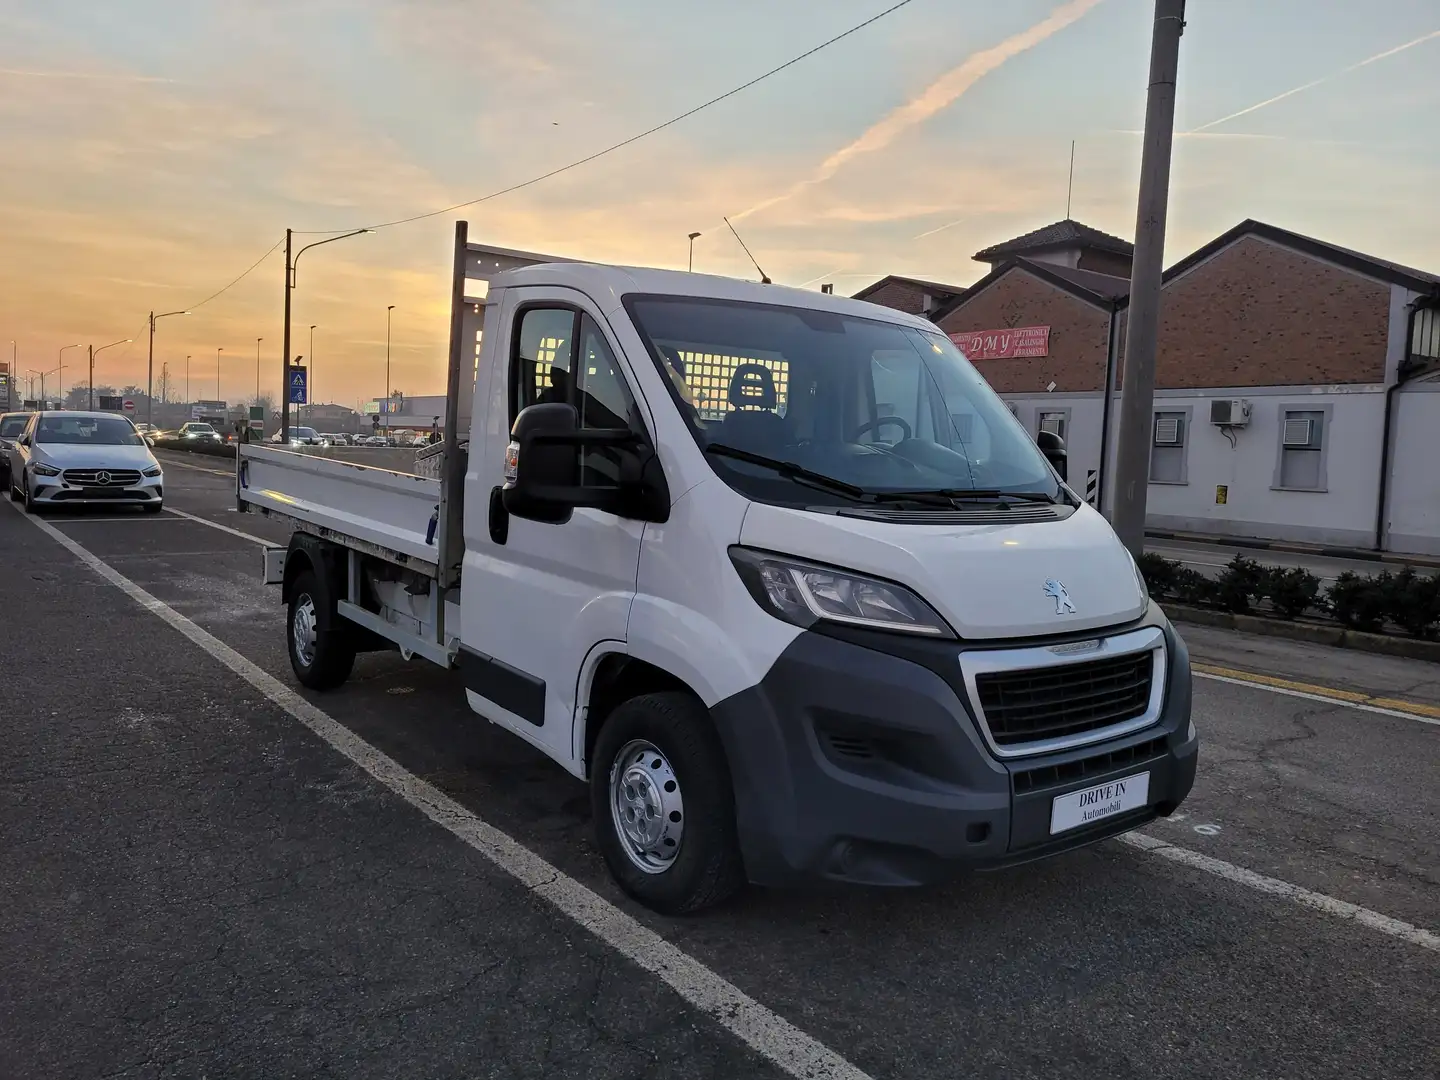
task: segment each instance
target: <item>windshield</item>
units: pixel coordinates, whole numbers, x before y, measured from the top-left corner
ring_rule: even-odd
[[[825,311],[694,298],[635,297],[626,305],[682,404],[695,437],[722,478],[752,498],[805,505],[827,495],[745,457],[759,457],[788,463],[869,494],[892,492],[1027,492],[1059,497],[1059,485],[1040,451],[1003,403],[945,334]]]
[[[22,434],[30,418],[26,415],[0,418],[0,437],[15,438]]]
[[[294,437],[304,439],[315,439],[319,437],[313,428],[303,427],[292,429]]]
[[[214,433],[213,427],[207,423],[188,423],[183,426],[182,430],[187,432],[196,433]]]
[[[122,419],[75,416],[45,416],[38,423],[35,442],[43,444],[124,445],[144,445],[143,440],[130,422]]]

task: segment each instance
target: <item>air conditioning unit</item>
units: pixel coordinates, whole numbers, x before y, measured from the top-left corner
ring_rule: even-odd
[[[1219,426],[1238,427],[1249,425],[1251,407],[1249,402],[1241,399],[1221,399],[1211,401],[1210,416],[1210,424]]]

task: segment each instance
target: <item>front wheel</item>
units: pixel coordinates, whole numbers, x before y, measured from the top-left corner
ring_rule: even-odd
[[[151,514],[159,514],[163,508],[163,502],[158,502],[148,503],[143,506],[143,512]]]
[[[31,488],[27,478],[22,473],[22,501],[23,509],[26,514],[36,514],[38,509],[31,492]]]
[[[640,696],[619,706],[601,728],[591,764],[591,799],[599,846],[612,875],[625,892],[652,910],[668,915],[690,914],[724,902],[741,889],[745,879],[736,831],[733,789],[722,745],[704,706],[689,694],[668,692]]]
[[[294,584],[287,619],[288,651],[295,675],[303,686],[316,690],[330,690],[347,681],[353,667],[357,652],[343,627],[338,625],[340,618],[333,610],[328,613],[328,629],[321,628],[321,605],[327,602],[328,592],[320,587],[320,583],[313,570],[305,570]]]

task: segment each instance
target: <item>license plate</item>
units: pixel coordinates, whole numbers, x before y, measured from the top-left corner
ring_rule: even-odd
[[[1052,803],[1050,831],[1052,835],[1099,821],[1147,805],[1150,774],[1145,772],[1056,797]]]

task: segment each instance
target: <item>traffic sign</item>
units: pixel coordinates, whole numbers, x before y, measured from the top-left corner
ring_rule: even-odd
[[[307,378],[308,372],[305,367],[293,366],[289,369],[287,389],[288,400],[289,404],[306,404],[308,383]]]
[[[126,412],[134,412],[136,407],[134,400],[128,398],[123,400],[122,405],[122,410]]]

